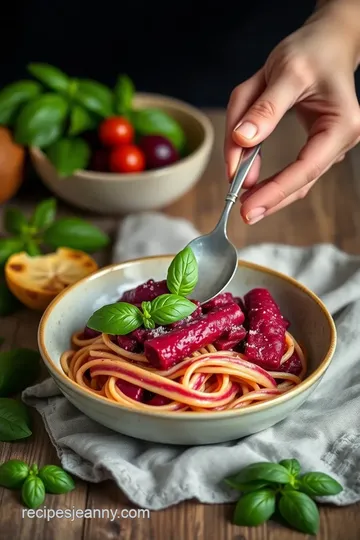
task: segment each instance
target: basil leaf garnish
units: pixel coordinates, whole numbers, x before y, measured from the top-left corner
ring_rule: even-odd
[[[194,254],[190,247],[186,247],[175,256],[169,267],[167,277],[167,286],[170,292],[177,295],[188,296],[194,289],[198,281],[198,265]]]

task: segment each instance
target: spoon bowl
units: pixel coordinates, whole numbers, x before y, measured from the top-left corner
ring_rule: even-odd
[[[193,252],[197,261],[198,267],[199,279],[195,289],[191,295],[202,304],[210,300],[222,292],[231,281],[235,274],[238,263],[238,257],[236,248],[229,240],[227,236],[227,222],[232,208],[237,199],[245,179],[260,149],[260,144],[248,150],[242,157],[241,157],[228,193],[225,200],[225,206],[219,221],[214,230],[206,235],[201,236],[191,241],[188,246]]]
[[[208,301],[223,291],[228,284],[233,278],[237,268],[238,258],[237,251],[235,247],[228,239],[220,228],[216,228],[211,233],[197,238],[192,241],[188,245],[192,250],[198,263],[199,281],[191,295],[202,304]]]

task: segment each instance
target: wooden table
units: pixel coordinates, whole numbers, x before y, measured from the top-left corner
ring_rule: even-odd
[[[143,540],[293,540],[309,538],[273,523],[253,529],[236,527],[231,524],[233,505],[203,505],[190,501],[164,511],[152,512],[150,518],[126,519],[112,522],[108,519],[57,519],[47,522],[43,519],[21,518],[21,506],[16,494],[7,490],[0,490],[0,537],[47,540],[104,539]],[[238,247],[259,242],[276,242],[298,245],[308,245],[321,242],[331,242],[352,253],[360,253],[360,172],[356,178],[355,166],[359,161],[359,152],[355,151],[340,164],[332,168],[305,199],[252,227],[243,225],[235,210],[231,218],[229,228],[230,236]],[[203,232],[210,230],[217,220],[227,188],[222,157],[222,145],[224,130],[224,112],[208,111],[216,130],[216,138],[212,159],[202,179],[193,190],[165,211],[169,214],[189,218]],[[46,508],[94,508],[117,509],[133,507],[112,482],[91,485],[78,480],[76,490],[65,496],[46,496]],[[304,133],[289,115],[265,144],[263,155],[263,176],[272,173],[294,158],[304,139]],[[34,414],[33,437],[23,442],[0,444],[0,463],[13,457],[40,464],[57,463],[57,457],[38,415]],[[321,531],[317,538],[323,540],[354,540],[360,537],[360,504],[347,508],[322,508],[321,513]],[[2,350],[16,346],[36,347],[36,332],[39,316],[25,309],[17,315],[0,320],[1,334],[7,338]],[[23,190],[18,202],[23,209],[30,212],[35,199],[48,195],[37,181],[32,180]],[[83,215],[111,233],[116,229],[117,221],[113,219]],[[61,213],[73,213],[78,211],[61,206]]]

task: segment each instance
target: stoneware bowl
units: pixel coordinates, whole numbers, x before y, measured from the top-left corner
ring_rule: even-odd
[[[172,256],[160,256],[136,260],[107,267],[73,285],[60,294],[48,307],[41,320],[38,335],[39,348],[45,365],[61,391],[75,407],[100,424],[126,435],[154,442],[187,445],[200,445],[234,440],[263,430],[279,422],[296,411],[316,388],[330,364],[336,345],[336,329],[330,314],[320,300],[308,289],[294,280],[275,271],[247,262],[239,262],[237,272],[228,290],[238,295],[242,295],[255,286],[268,288],[279,304],[285,317],[291,321],[291,331],[306,349],[309,357],[309,368],[307,378],[295,388],[271,401],[259,403],[243,409],[207,413],[185,412],[181,413],[137,412],[97,396],[73,382],[64,375],[60,365],[60,355],[70,347],[70,334],[83,328],[92,312],[105,304],[116,301],[124,290],[131,288],[151,278],[158,280],[164,279]]]
[[[214,132],[210,119],[199,110],[183,102],[167,97],[148,94],[137,94],[134,100],[134,107],[139,108],[155,107],[162,109],[178,121],[183,128],[187,138],[190,153],[186,157],[171,165],[163,168],[138,173],[122,174],[95,172],[84,170],[79,171],[67,178],[60,178],[52,165],[43,152],[37,148],[30,148],[31,160],[37,173],[44,183],[55,195],[77,207],[103,214],[123,214],[131,212],[146,211],[158,209],[170,204],[189,191],[200,178],[208,163],[214,139]]]

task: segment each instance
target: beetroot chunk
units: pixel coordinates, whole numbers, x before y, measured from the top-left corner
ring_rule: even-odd
[[[124,350],[132,352],[136,350],[138,345],[137,341],[128,336],[117,335],[116,338],[117,344]]]
[[[203,307],[204,312],[208,312],[214,310],[212,309],[218,308],[231,303],[235,303],[235,299],[231,293],[227,292],[228,293],[223,293],[218,295],[204,304]]]
[[[220,351],[231,350],[238,346],[240,342],[244,339],[247,333],[243,326],[233,327],[220,339],[215,341],[213,344],[216,349]]]
[[[135,385],[134,384],[124,380],[117,380],[116,384],[120,391],[124,393],[127,396],[134,400],[139,402],[143,402],[143,400],[144,390],[141,388]]]
[[[157,282],[150,278],[148,281],[144,283],[133,289],[124,292],[122,296],[119,300],[120,301],[129,303],[139,305],[144,301],[150,301],[163,294],[168,294],[169,292],[167,287],[166,280],[159,281]]]
[[[265,369],[275,370],[279,368],[281,359],[285,351],[285,334],[287,326],[278,306],[267,289],[263,289],[257,288],[250,291],[244,297],[249,329],[245,346],[245,353],[249,360],[257,364]]]
[[[93,339],[101,335],[101,332],[96,331],[86,326],[84,329],[83,336],[84,339]]]
[[[297,376],[299,376],[302,370],[302,364],[299,356],[295,350],[291,357],[287,360],[279,367],[278,371],[293,374]]]
[[[160,337],[145,341],[144,346],[145,355],[150,363],[157,368],[164,370],[168,369],[172,366],[202,347],[213,343],[227,333],[235,326],[240,326],[244,320],[244,315],[240,308],[237,304],[232,303],[204,315],[197,320],[191,322]]]

